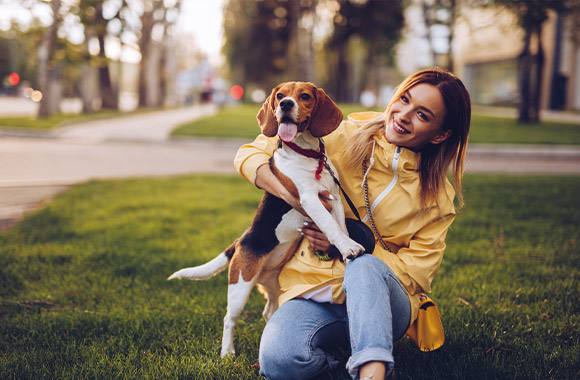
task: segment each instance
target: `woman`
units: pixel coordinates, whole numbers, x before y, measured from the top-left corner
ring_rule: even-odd
[[[362,113],[350,115],[335,132],[325,138],[327,154],[337,169],[342,185],[363,218],[381,236],[372,255],[364,255],[345,264],[337,259],[326,261],[319,259],[333,248],[316,226],[310,223],[301,230],[305,238],[280,275],[281,295],[279,299],[281,305],[266,325],[260,345],[261,374],[270,379],[309,379],[328,371],[338,364],[339,356],[350,353],[346,368],[353,378],[383,379],[394,367],[392,351],[393,341],[400,339],[418,315],[419,293],[430,293],[432,281],[442,260],[447,231],[455,216],[453,201],[455,195],[462,206],[462,176],[470,123],[471,109],[469,96],[462,82],[450,73],[437,69],[427,69],[412,75],[400,85],[384,113]],[[255,185],[283,199],[297,209],[300,205],[275,178],[266,164],[276,146],[276,140],[260,135],[253,143],[242,147],[235,160],[236,167],[243,177],[254,181]],[[453,173],[454,188],[445,177],[451,165]],[[346,217],[353,217],[350,208],[345,204]]]

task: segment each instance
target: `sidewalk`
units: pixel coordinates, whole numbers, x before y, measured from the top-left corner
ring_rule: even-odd
[[[0,229],[10,227],[32,210],[42,206],[58,193],[72,185],[94,179],[180,175],[195,173],[213,173],[234,174],[232,163],[236,151],[243,142],[237,141],[223,141],[208,139],[169,139],[169,132],[181,123],[201,118],[216,113],[217,107],[209,105],[102,120],[97,120],[64,128],[49,134],[25,134],[4,130],[0,135]]]
[[[29,212],[45,204],[56,194],[73,185],[94,179],[162,176],[204,173],[234,174],[233,159],[237,150],[243,141],[208,139],[171,139],[168,134],[179,124],[213,114],[217,109],[210,105],[149,113],[112,119],[92,121],[67,127],[48,134],[26,134],[0,130],[0,229],[13,225]],[[580,175],[580,146],[561,147],[551,146],[493,146],[474,145],[469,147],[466,171],[470,173],[553,174]]]

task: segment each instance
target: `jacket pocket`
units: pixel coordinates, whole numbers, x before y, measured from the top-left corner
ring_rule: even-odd
[[[307,267],[320,269],[321,270],[330,270],[334,264],[336,259],[325,261],[318,258],[315,254],[309,243],[305,238],[299,246],[295,254],[296,259],[302,264],[307,266]]]

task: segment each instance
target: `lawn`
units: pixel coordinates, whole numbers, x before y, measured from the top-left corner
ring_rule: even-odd
[[[166,277],[177,269],[205,262],[216,255],[247,227],[262,193],[235,176],[190,176],[171,178],[88,182],[61,194],[50,204],[0,236],[0,379],[93,379],[114,378],[145,379],[175,378],[202,379],[258,379],[257,358],[259,339],[264,323],[260,315],[265,301],[254,291],[236,329],[237,357],[223,360],[219,356],[222,322],[226,309],[226,273],[204,282],[166,281]],[[433,296],[442,311],[447,341],[444,347],[432,353],[421,353],[405,338],[395,344],[396,379],[571,379],[580,377],[580,212],[580,177],[468,175],[465,179],[466,204],[449,233],[445,259],[435,281]],[[334,371],[331,379],[348,379],[344,371]]]
[[[580,144],[580,125],[566,123],[544,122],[527,125],[518,124],[514,119],[493,117],[473,114],[470,135],[470,143],[483,144],[547,144],[576,145]],[[177,136],[215,137],[226,138],[237,138],[251,140],[259,133],[259,127],[255,118],[260,106],[252,105],[244,105],[239,107],[226,108],[216,115],[193,122],[184,124],[176,129],[173,134]],[[339,105],[345,115],[362,110],[360,106],[351,104],[345,105]]]

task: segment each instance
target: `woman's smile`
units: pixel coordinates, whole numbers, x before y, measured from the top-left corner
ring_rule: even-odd
[[[402,134],[409,134],[410,132],[406,129],[401,126],[396,120],[393,120],[393,128],[395,132]]]

